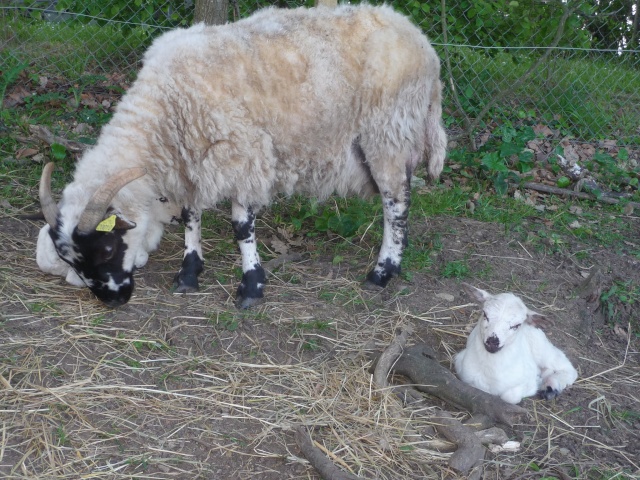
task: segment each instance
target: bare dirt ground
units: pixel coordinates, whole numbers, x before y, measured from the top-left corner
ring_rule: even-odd
[[[441,363],[448,368],[472,327],[476,307],[460,288],[460,280],[439,274],[451,260],[463,260],[469,268],[468,282],[492,292],[514,291],[532,308],[556,320],[548,334],[552,341],[564,350],[579,370],[580,380],[555,401],[523,400],[530,417],[506,433],[522,445],[517,452],[487,453],[482,476],[487,479],[546,478],[633,478],[640,474],[640,364],[638,331],[627,331],[627,322],[638,324],[638,312],[620,305],[620,321],[614,329],[580,287],[588,273],[599,268],[602,286],[609,287],[617,280],[640,282],[639,256],[568,240],[559,248],[539,248],[500,225],[467,218],[440,217],[412,219],[411,239],[440,233],[443,245],[430,269],[396,280],[384,292],[363,290],[361,282],[378,248],[359,238],[343,261],[313,255],[311,241],[298,245],[304,259],[284,264],[270,275],[266,302],[249,311],[237,311],[233,304],[239,255],[218,253],[216,244],[233,241],[230,224],[205,232],[206,267],[198,294],[174,295],[169,290],[182,253],[180,229],[168,231],[160,249],[136,276],[137,287],[131,303],[114,311],[100,304],[87,289],[76,289],[38,271],[33,254],[40,223],[12,218],[0,218],[0,437],[0,476],[4,478],[301,479],[318,477],[294,442],[293,429],[302,424],[337,467],[365,478],[459,478],[446,465],[454,446],[428,432],[431,417],[442,407],[464,420],[468,415],[429,397],[429,407],[398,417],[398,400],[388,391],[378,392],[372,383],[366,349],[388,346],[398,325],[409,324],[415,328],[409,343],[426,342],[437,350]],[[631,246],[640,244],[640,218],[629,215]],[[539,232],[547,226],[533,217],[523,222],[524,231]],[[263,222],[257,235],[264,237],[271,233]]]

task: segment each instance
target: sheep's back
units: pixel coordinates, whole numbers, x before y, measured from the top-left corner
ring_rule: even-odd
[[[394,159],[406,150],[421,152],[432,83],[439,77],[439,62],[432,48],[417,27],[388,7],[344,6],[335,10],[313,9],[278,10],[269,8],[241,21],[223,26],[197,26],[164,34],[148,49],[139,78],[119,107],[114,123],[142,131],[150,161],[157,164],[157,176],[165,179],[168,190],[179,191],[192,184],[201,195],[195,202],[210,207],[222,198],[250,196],[246,203],[267,205],[274,193],[299,191],[323,197],[333,193],[365,193],[373,191],[368,171],[353,151],[352,144],[362,138],[369,156]]]

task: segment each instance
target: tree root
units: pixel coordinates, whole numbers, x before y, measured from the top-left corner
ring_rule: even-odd
[[[481,470],[471,470],[482,463],[486,451],[482,444],[505,438],[505,433],[496,428],[489,434],[478,434],[470,427],[477,425],[484,429],[499,423],[511,426],[528,413],[521,407],[504,402],[500,398],[479,390],[460,381],[450,371],[439,364],[435,357],[435,352],[424,343],[404,349],[408,336],[412,331],[408,328],[404,328],[384,352],[378,355],[369,371],[373,374],[375,384],[380,388],[388,387],[387,376],[390,372],[408,377],[416,389],[437,397],[458,408],[467,410],[474,415],[472,424],[464,425],[452,417],[449,413],[442,411],[433,418],[436,430],[448,440],[456,444],[457,449],[449,460],[449,466],[461,475],[470,474],[475,478],[481,475]],[[421,396],[411,388],[402,385],[395,391],[407,407],[421,403]]]
[[[343,471],[334,465],[319,448],[314,445],[311,438],[303,426],[298,426],[295,430],[295,439],[296,443],[306,458],[316,470],[323,480],[358,480],[357,476]]]
[[[405,350],[392,367],[392,372],[409,378],[417,390],[435,396],[459,409],[464,409],[473,414],[484,414],[496,423],[512,426],[528,414],[527,410],[521,407],[504,402],[500,398],[477,389],[458,380],[452,372],[440,365],[433,350],[425,344],[418,344]]]

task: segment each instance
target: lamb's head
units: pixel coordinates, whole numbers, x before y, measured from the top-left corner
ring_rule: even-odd
[[[495,295],[467,284],[462,284],[467,293],[479,303],[482,309],[478,325],[484,347],[489,353],[495,353],[512,343],[518,334],[521,326],[527,324],[540,328],[544,328],[552,323],[545,316],[528,309],[520,298],[511,293],[503,293]]]
[[[136,227],[135,223],[127,219],[119,212],[111,207],[111,202],[116,194],[126,185],[146,173],[145,169],[141,168],[128,169],[106,180],[104,184],[94,192],[87,192],[88,202],[85,206],[78,209],[76,205],[68,205],[74,201],[70,200],[60,209],[53,199],[51,192],[51,176],[53,169],[53,162],[45,166],[42,174],[39,193],[42,210],[47,223],[42,229],[38,238],[37,251],[37,263],[43,271],[66,277],[68,282],[78,285],[84,284],[104,303],[113,307],[126,303],[131,296],[134,287],[133,272],[133,262],[125,262],[125,255],[128,248],[127,233]]]

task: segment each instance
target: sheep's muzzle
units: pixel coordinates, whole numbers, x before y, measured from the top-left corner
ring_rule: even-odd
[[[486,350],[490,353],[495,353],[501,349],[499,338],[495,336],[491,336],[485,341],[484,345]]]

